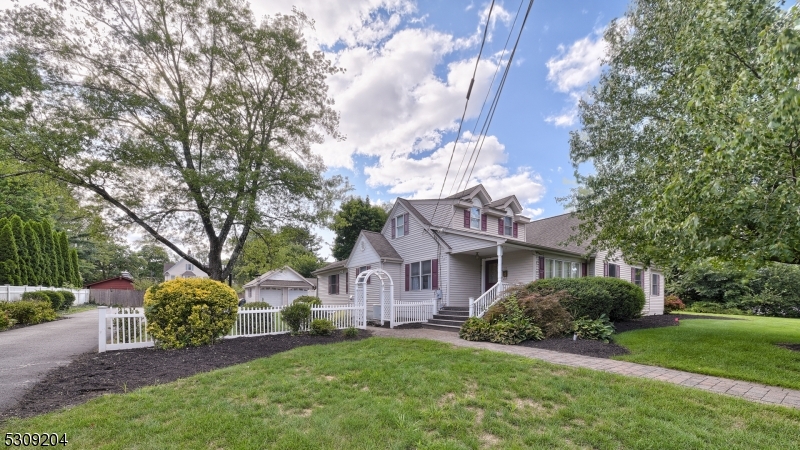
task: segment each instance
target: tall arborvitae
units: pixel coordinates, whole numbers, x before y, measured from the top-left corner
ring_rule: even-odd
[[[20,285],[19,270],[19,258],[14,237],[11,226],[6,220],[4,227],[0,228],[0,284]]]
[[[71,284],[75,287],[82,287],[82,282],[78,262],[78,256],[77,249],[71,248],[69,252],[70,265],[72,269],[73,277]]]
[[[60,286],[60,272],[58,252],[51,224],[45,219],[41,224],[43,240],[43,253],[49,274],[48,285],[51,286]]]
[[[60,287],[71,283],[73,277],[72,272],[71,265],[69,261],[69,247],[67,237],[65,232],[56,232],[56,243],[60,259],[61,277],[61,283],[56,286]]]
[[[24,231],[29,252],[31,257],[32,265],[34,269],[34,279],[30,284],[42,285],[46,284],[45,279],[45,265],[40,242],[39,235],[37,231],[39,227],[37,223],[29,220],[24,226]]]
[[[19,261],[19,271],[20,277],[19,282],[23,285],[36,285],[34,268],[29,253],[28,245],[24,231],[24,223],[18,215],[13,215],[9,221],[17,248]]]

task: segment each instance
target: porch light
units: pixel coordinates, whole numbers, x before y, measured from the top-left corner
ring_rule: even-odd
[[[479,259],[479,253],[477,252],[475,252],[475,259]]]

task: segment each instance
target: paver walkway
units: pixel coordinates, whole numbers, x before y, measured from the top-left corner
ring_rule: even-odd
[[[0,411],[14,406],[25,392],[29,388],[44,377],[53,368],[68,364],[78,355],[98,349],[97,331],[98,325],[98,313],[96,309],[84,312],[68,315],[65,319],[7,331],[0,333]]]
[[[508,346],[495,343],[466,341],[459,338],[458,333],[427,329],[403,329],[369,328],[375,336],[428,339],[449,343],[456,346],[483,349],[507,353],[546,361],[551,363],[596,370],[635,377],[651,379],[737,397],[756,402],[781,405],[800,409],[800,391],[748,382],[698,374],[670,369],[602,358],[592,357],[513,345]]]

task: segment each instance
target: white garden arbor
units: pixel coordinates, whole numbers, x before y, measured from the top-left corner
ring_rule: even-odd
[[[390,275],[385,271],[381,269],[370,269],[358,274],[355,284],[355,294],[354,301],[357,327],[365,329],[367,321],[367,305],[368,287],[367,282],[373,274],[380,282],[379,290],[381,311],[380,316],[380,326],[389,321],[391,327],[394,317],[394,290],[393,281]]]
[[[367,298],[369,289],[378,290],[380,309],[380,326],[388,322],[391,328],[403,324],[427,322],[437,313],[438,303],[435,297],[429,300],[421,301],[396,301],[394,295],[394,287],[392,278],[387,272],[381,269],[370,269],[358,274],[355,285],[354,307],[355,321],[357,327],[365,329],[367,321]],[[371,276],[375,276],[380,282],[380,287],[373,285],[369,287],[367,283]]]

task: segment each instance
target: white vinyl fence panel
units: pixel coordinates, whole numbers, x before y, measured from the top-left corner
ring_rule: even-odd
[[[411,323],[419,323],[426,322],[434,317],[432,316],[437,313],[437,299],[432,299],[425,301],[394,301],[394,307],[393,316],[391,320],[391,327]]]
[[[23,294],[27,292],[32,292],[44,290],[63,291],[71,291],[76,297],[74,305],[84,304],[89,302],[89,289],[74,289],[50,287],[38,286],[22,286],[0,285],[0,301],[17,301],[21,300]]]
[[[98,348],[99,352],[114,350],[150,347],[154,345],[153,338],[146,333],[146,318],[142,308],[117,309],[102,306],[98,308],[99,313],[98,328]],[[248,309],[240,308],[237,314],[237,318],[231,332],[223,338],[245,337],[289,333],[290,329],[282,319],[280,314],[281,308]],[[311,320],[318,319],[328,319],[332,321],[336,329],[343,329],[356,325],[355,315],[358,309],[352,305],[329,305],[311,307]]]

